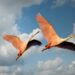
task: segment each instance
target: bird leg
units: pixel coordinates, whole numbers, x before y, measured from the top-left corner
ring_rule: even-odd
[[[45,47],[48,49],[51,47],[50,44],[47,44]]]
[[[38,32],[37,32],[31,36],[29,40],[31,40],[34,36],[40,32],[39,30]]]
[[[21,56],[23,52],[21,51],[23,50],[19,50],[18,56]]]
[[[17,57],[16,60],[17,62],[18,59],[23,53],[20,49]]]

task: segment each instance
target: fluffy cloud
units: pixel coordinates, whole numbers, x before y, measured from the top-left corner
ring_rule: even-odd
[[[22,9],[22,7],[28,7],[34,5],[38,5],[42,3],[44,1],[42,0],[12,0],[14,1],[10,0],[0,0],[0,13],[4,15],[11,14],[9,13],[13,14],[17,14],[16,15],[20,13]],[[6,12],[6,13],[5,14],[5,12]]]
[[[57,57],[56,59],[52,60],[42,61],[38,62],[38,74],[36,75],[51,75],[49,74],[54,75],[56,75],[56,71],[57,72],[61,71],[62,67],[61,63],[62,65],[62,60],[61,59]]]
[[[39,61],[37,66],[38,70],[37,69],[36,75],[75,75],[75,61],[71,61],[73,62],[65,66],[63,63],[63,60],[60,58],[58,57],[53,60]]]
[[[19,27],[16,22],[16,19],[20,16],[22,8],[24,7],[28,7],[34,5],[38,5],[44,1],[42,0],[12,0],[14,1],[10,0],[0,0],[0,65],[5,65],[4,63],[6,62],[6,66],[7,65],[11,63],[11,64],[15,63],[14,60],[15,62],[14,58],[16,57],[16,53],[17,51],[15,48],[14,49],[12,45],[7,43],[7,42],[3,40],[3,35],[6,34],[13,34],[19,36],[22,40],[25,39],[24,41],[26,41],[30,34],[25,33],[21,33],[19,30]],[[36,32],[38,30],[37,28]],[[33,34],[33,33],[34,32],[30,33]],[[8,61],[9,59],[10,61],[10,62]],[[11,55],[11,59],[10,57]]]
[[[24,71],[19,67],[14,66],[14,67],[2,66],[0,66],[0,74],[3,75],[24,75]]]
[[[65,65],[62,59],[63,58],[55,57],[57,58],[43,61],[42,60],[38,62],[35,70],[36,71],[32,70],[27,70],[22,67],[18,66],[10,66],[12,67],[8,66],[0,66],[0,74],[3,75],[75,75],[75,61],[73,61],[69,64]]]
[[[0,65],[6,66],[5,65],[12,65],[15,64],[16,60],[15,61],[18,51],[17,51],[18,50],[13,47],[11,44],[5,41],[6,42],[0,45]],[[36,32],[39,31],[39,29],[35,29],[35,30],[33,30],[33,32],[29,34],[26,33],[20,34],[17,36],[20,37],[20,39],[24,41],[27,42],[27,40],[29,40],[30,37],[32,36],[33,34],[35,34]],[[36,47],[33,47],[29,49],[28,51],[26,51],[25,55],[24,54],[22,58],[27,57],[29,55],[39,50],[36,50]],[[41,33],[39,33],[38,34],[34,36],[34,38],[33,39],[38,39],[38,40],[41,40],[42,39]],[[39,37],[36,37],[36,36],[39,36]],[[10,61],[8,61],[9,59]],[[35,51],[36,50],[36,51]],[[19,64],[19,63],[18,63]]]
[[[7,66],[8,64],[8,66],[20,64],[21,63],[16,62],[15,59],[17,54],[17,50],[9,43],[3,40],[3,35],[6,34],[13,34],[19,36],[22,40],[26,41],[28,37],[32,35],[33,33],[34,35],[35,30],[36,31],[40,29],[35,29],[32,33],[28,34],[26,33],[22,33],[19,31],[19,27],[16,22],[16,20],[19,16],[20,18],[22,8],[24,7],[28,7],[34,5],[38,5],[44,1],[42,0],[31,0],[33,1],[29,0],[12,0],[14,1],[10,0],[0,0],[0,65],[3,66]],[[41,38],[41,34],[38,34],[40,37],[39,37],[36,39],[41,39]],[[25,56],[28,55],[27,53]],[[35,39],[36,37],[37,36],[34,37]]]
[[[0,75],[34,75],[33,71],[32,70],[28,71],[22,68],[23,67],[13,66],[10,67],[6,66],[2,67],[4,66],[0,66]]]

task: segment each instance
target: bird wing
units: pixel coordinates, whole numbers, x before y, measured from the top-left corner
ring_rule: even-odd
[[[4,39],[12,43],[12,45],[16,48],[20,50],[23,50],[24,46],[25,48],[25,43],[23,42],[22,41],[19,37],[12,35],[6,35],[5,34]]]
[[[53,24],[48,23],[48,22],[43,16],[39,14],[39,15],[36,16],[36,19],[39,24],[40,27],[44,35],[44,36],[48,43],[55,41],[57,41],[59,37],[55,31],[52,25]]]
[[[75,44],[71,42],[65,41],[61,43],[55,46],[57,47],[67,49],[74,51],[75,51]]]
[[[22,53],[22,54],[28,49],[32,46],[38,45],[39,47],[42,43],[40,41],[33,39],[35,40],[30,40],[27,44],[26,48]],[[16,60],[17,60],[23,55],[21,55],[17,57]]]
[[[25,49],[31,48],[29,47],[34,46],[38,45],[39,46],[43,44],[39,41],[34,39],[30,41],[29,41],[27,45],[27,48]]]

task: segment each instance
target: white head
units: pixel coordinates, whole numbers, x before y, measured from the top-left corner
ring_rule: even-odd
[[[75,34],[70,34],[72,35],[69,35],[70,38],[75,38]]]
[[[75,38],[75,34],[72,34],[70,35],[65,39],[68,40],[71,38]]]

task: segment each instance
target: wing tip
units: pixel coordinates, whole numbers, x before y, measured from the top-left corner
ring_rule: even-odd
[[[36,14],[38,15],[35,16],[41,16],[41,13],[40,12]]]
[[[7,35],[3,35],[3,39],[6,39]]]
[[[8,39],[10,35],[6,34],[4,36],[3,34],[3,39],[8,40]]]
[[[37,12],[36,19],[38,22],[42,19],[42,16],[40,12],[38,14]]]

